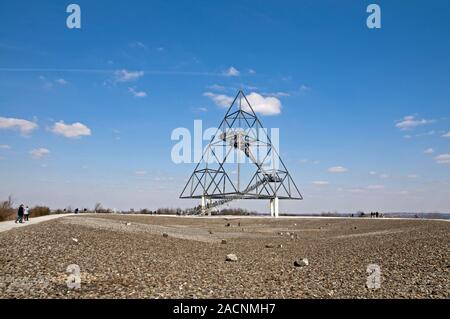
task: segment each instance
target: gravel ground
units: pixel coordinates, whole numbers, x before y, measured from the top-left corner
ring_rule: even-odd
[[[297,219],[241,218],[181,218],[153,216],[95,215],[79,215],[63,218],[0,233],[0,298],[397,298],[450,298],[450,222],[421,220],[356,219],[323,219],[307,218]],[[378,264],[381,269],[381,288],[375,290],[366,288],[368,264]],[[81,289],[68,289],[66,268],[71,264],[79,265],[81,272]],[[308,258],[308,265],[296,267],[293,262]],[[236,254],[238,261],[226,261],[227,254]]]

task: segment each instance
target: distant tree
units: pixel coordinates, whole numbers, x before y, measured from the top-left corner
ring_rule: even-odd
[[[16,213],[14,208],[13,207],[14,201],[13,203],[12,195],[9,195],[7,199],[7,200],[0,202],[0,221],[11,220],[15,218]]]
[[[9,209],[13,208],[13,202],[12,195],[9,195],[7,199],[7,200],[1,202],[0,207],[2,209]]]
[[[94,207],[94,212],[97,213],[98,213],[102,210],[103,210],[101,203],[97,202]]]

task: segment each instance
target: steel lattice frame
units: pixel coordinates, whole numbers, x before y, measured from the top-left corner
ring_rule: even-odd
[[[265,134],[266,142],[260,138],[260,129],[264,129],[243,91],[239,91],[227,111],[225,116],[202,155],[201,159],[194,170],[180,195],[181,198],[199,199],[203,197],[210,199],[272,199],[276,197],[280,199],[292,199],[299,200],[303,198],[277,151],[273,146],[269,136]],[[240,172],[238,168],[238,185],[235,185],[225,169],[224,165],[233,149],[244,152],[256,168],[255,172],[245,188],[241,191],[239,186]],[[273,169],[264,168],[264,163],[270,156],[277,157],[281,168]],[[258,153],[262,147],[267,149],[262,161],[258,161],[251,149],[255,147]],[[242,133],[241,124],[245,125],[249,131],[255,129],[256,135],[252,137],[246,133]],[[225,147],[226,153],[222,159],[218,157],[215,150],[218,147]],[[211,154],[217,162],[218,168],[208,167]],[[236,111],[232,111],[233,107],[238,100],[240,106]],[[247,105],[247,111],[242,108],[243,98]],[[231,189],[227,189],[226,185],[230,185]],[[241,143],[245,143],[244,150]],[[227,133],[232,132],[233,136]],[[206,166],[201,167],[202,163]]]

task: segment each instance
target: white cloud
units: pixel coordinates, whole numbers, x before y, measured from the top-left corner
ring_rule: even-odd
[[[384,189],[384,185],[369,185],[368,184],[367,189],[372,190],[377,190]]]
[[[390,175],[386,173],[380,173],[380,174],[375,171],[371,171],[370,170],[369,175],[373,176],[377,176],[382,179],[386,179],[390,177]]]
[[[450,164],[450,154],[441,154],[439,155],[434,158],[437,163],[440,164]]]
[[[311,89],[310,87],[305,85],[301,85],[299,89],[301,93],[303,93],[311,90]]]
[[[434,153],[434,149],[433,148],[429,148],[425,150],[424,153],[426,154],[430,154]]]
[[[128,71],[124,69],[123,69],[115,72],[116,80],[118,82],[129,82],[134,81],[138,79],[144,75],[144,72],[142,71]]]
[[[340,166],[334,166],[336,167],[332,167],[328,168],[328,172],[333,173],[343,173],[348,171],[348,169],[344,167]]]
[[[277,97],[286,97],[290,96],[290,93],[286,92],[280,92],[282,91],[278,92],[265,93],[265,95]]]
[[[58,78],[60,79],[56,79],[55,82],[61,85],[65,85],[69,83],[64,79],[62,78]]]
[[[38,127],[38,125],[34,122],[22,119],[0,117],[0,129],[15,129],[19,130],[22,134],[28,134]]]
[[[129,90],[130,94],[131,92],[133,96],[136,97],[140,98],[147,97],[147,93],[143,91],[136,91],[135,89],[130,87]]]
[[[87,136],[91,135],[91,131],[87,126],[83,124],[78,122],[71,124],[66,124],[62,121],[58,121],[60,122],[55,123],[51,131],[56,134],[64,136],[68,138],[77,138],[81,136]]]
[[[264,97],[257,93],[253,92],[246,96],[248,101],[255,113],[259,113],[263,115],[276,115],[281,113],[281,103],[279,99],[275,97]],[[244,98],[242,101],[242,106],[244,110],[249,112],[250,108]]]
[[[445,134],[441,136],[443,137],[448,138],[450,138],[450,131]]]
[[[233,98],[223,94],[215,94],[210,92],[207,92],[203,93],[203,96],[209,97],[215,104],[221,107],[229,107],[233,101]]]
[[[147,49],[147,46],[143,43],[139,41],[135,41],[137,42],[130,43],[130,47],[134,48]]]
[[[221,85],[215,84],[208,86],[209,89],[217,91],[224,91],[225,89],[225,87]]]
[[[408,174],[407,177],[413,179],[420,177],[416,174]]]
[[[407,139],[410,139],[418,137],[431,136],[435,134],[437,132],[433,130],[430,131],[416,134],[413,135],[409,134],[404,135],[403,137]]]
[[[427,132],[416,134],[415,137],[431,136],[435,134],[436,132],[433,130]]]
[[[44,83],[44,88],[48,89],[52,89],[53,87],[53,83],[51,81],[47,80],[47,78],[41,75],[40,77],[39,75],[39,79]]]
[[[263,115],[275,115],[281,113],[281,104],[280,100],[274,97],[264,97],[257,93],[253,92],[246,96],[248,101],[255,113],[259,113]],[[203,95],[210,98],[217,105],[223,107],[229,107],[235,98],[222,94],[217,94],[210,92],[204,92]],[[246,100],[244,98],[242,101],[242,107],[244,111],[250,112],[250,108]]]
[[[223,74],[226,76],[234,77],[235,76],[239,76],[240,74],[240,72],[235,68],[231,66],[231,67],[226,70]]]
[[[329,185],[329,182],[327,181],[314,181],[311,183],[318,186],[322,186]]]
[[[402,120],[398,121],[395,126],[401,130],[410,130],[415,128],[419,126],[430,124],[434,122],[434,120],[420,119],[416,119],[416,117],[414,116],[405,116]]]
[[[31,156],[36,159],[42,158],[43,157],[49,154],[51,152],[48,149],[44,148],[38,148],[30,151]]]
[[[248,73],[254,75],[252,74],[256,74],[256,71],[254,69],[250,69],[249,68]]]
[[[0,147],[0,149],[11,149],[11,147],[10,146],[5,144],[1,144]]]
[[[142,176],[147,175],[147,171],[140,170],[142,171],[137,171],[136,170],[135,175],[140,176]]]

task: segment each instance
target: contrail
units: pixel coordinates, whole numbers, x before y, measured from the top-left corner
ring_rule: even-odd
[[[47,68],[0,68],[0,72],[55,72],[78,73],[103,73],[105,74],[114,73],[123,69],[69,69]],[[226,77],[227,75],[222,73],[206,72],[173,71],[155,70],[147,70],[142,70],[145,74],[156,75],[175,75],[198,76],[211,76]]]
[[[67,72],[88,73],[113,73],[117,71],[118,70],[102,69],[68,69],[46,68],[0,68],[0,72]]]

